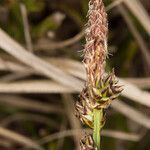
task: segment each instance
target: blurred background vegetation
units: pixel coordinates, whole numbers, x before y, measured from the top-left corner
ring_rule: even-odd
[[[84,47],[84,29],[87,19],[86,17],[88,9],[88,0],[0,0],[0,60],[0,150],[28,150],[33,149],[56,150],[68,150],[79,149],[79,139],[84,134],[83,129],[87,130],[85,126],[81,126],[79,120],[75,117],[74,104],[78,97],[79,92],[81,88],[79,83],[84,83],[85,77],[84,69],[81,63],[82,59],[82,51]],[[123,81],[125,89],[119,101],[114,103],[107,111],[107,120],[103,131],[102,144],[102,149],[107,150],[150,150],[150,117],[150,113],[149,109],[150,105],[150,77],[150,20],[149,16],[150,12],[150,4],[149,0],[104,0],[108,16],[109,23],[108,48],[110,53],[106,68],[108,72],[114,67],[116,73]],[[13,40],[12,42],[7,35],[8,34]],[[78,86],[74,90],[73,86]]]

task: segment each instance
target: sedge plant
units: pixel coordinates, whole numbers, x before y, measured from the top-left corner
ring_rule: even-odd
[[[101,130],[105,122],[105,109],[108,108],[112,101],[116,99],[122,91],[122,87],[118,85],[118,81],[115,76],[114,71],[111,73],[106,73],[105,70],[106,59],[108,54],[107,45],[108,24],[107,20],[107,16],[104,5],[102,0],[90,0],[89,2],[88,21],[86,25],[85,35],[86,43],[83,52],[84,56],[83,63],[85,67],[87,76],[87,80],[86,81],[85,86],[80,95],[80,99],[76,103],[76,113],[82,123],[88,126],[93,129],[93,136],[87,135],[81,140],[80,144],[81,150],[100,150],[101,146],[100,147],[101,138],[100,140],[101,134]]]

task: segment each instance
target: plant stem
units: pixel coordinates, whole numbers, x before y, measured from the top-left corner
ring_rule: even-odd
[[[100,150],[100,145],[101,137],[100,133],[101,135],[100,131],[101,133],[101,123],[103,116],[103,110],[102,109],[98,110],[99,109],[94,109],[94,126],[93,137],[94,141],[98,148],[98,150]]]

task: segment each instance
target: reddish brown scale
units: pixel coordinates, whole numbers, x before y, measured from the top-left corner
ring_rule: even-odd
[[[102,2],[102,0],[91,0],[89,3],[89,8],[88,15],[89,19],[87,24],[86,35],[86,43],[84,51],[84,62],[87,73],[88,83],[89,84],[94,86],[96,82],[95,80],[104,73],[105,67],[105,61],[107,54],[107,50],[105,44],[106,42],[107,44],[107,17],[104,6]]]

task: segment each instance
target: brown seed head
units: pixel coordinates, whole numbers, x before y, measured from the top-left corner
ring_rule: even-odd
[[[102,0],[90,0],[89,4],[89,8],[88,15],[89,19],[87,24],[86,35],[86,43],[84,51],[84,61],[85,67],[87,72],[88,84],[94,85],[96,79],[98,79],[104,72],[105,65],[105,61],[107,54],[107,33],[108,31],[107,16]]]

